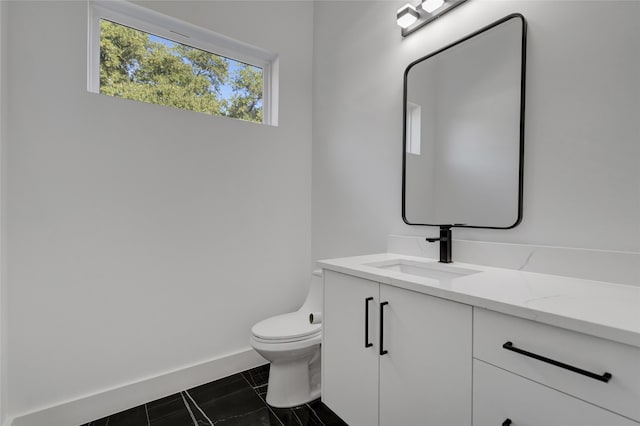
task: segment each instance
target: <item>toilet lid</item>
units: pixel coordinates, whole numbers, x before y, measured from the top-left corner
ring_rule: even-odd
[[[294,312],[272,317],[259,322],[252,327],[252,331],[253,335],[259,338],[267,340],[280,340],[297,339],[318,334],[321,330],[321,324],[310,324],[309,319],[309,313],[299,312]]]

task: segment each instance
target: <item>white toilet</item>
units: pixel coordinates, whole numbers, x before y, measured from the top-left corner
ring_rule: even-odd
[[[321,324],[311,324],[309,317],[311,313],[322,313],[323,285],[322,270],[315,270],[312,275],[309,292],[303,305],[298,311],[275,316],[259,322],[252,327],[250,342],[253,348],[261,355],[270,362],[269,382],[266,400],[269,405],[283,408],[301,405],[320,397],[320,360]]]

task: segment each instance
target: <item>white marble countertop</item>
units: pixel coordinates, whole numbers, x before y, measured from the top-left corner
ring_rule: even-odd
[[[640,287],[537,273],[460,263],[456,262],[449,264],[453,267],[473,269],[479,272],[446,280],[438,280],[367,265],[371,263],[400,259],[439,266],[437,260],[390,253],[322,260],[317,262],[322,268],[438,297],[527,319],[635,346],[640,348]]]

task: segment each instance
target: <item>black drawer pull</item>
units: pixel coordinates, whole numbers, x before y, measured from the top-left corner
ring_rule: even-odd
[[[508,426],[512,425],[512,423],[511,419],[507,418],[502,424],[502,426]]]
[[[383,348],[383,328],[384,330],[383,323],[383,310],[384,306],[388,305],[388,301],[380,303],[380,335],[379,344],[380,346],[379,351],[379,355],[384,355],[388,353],[388,351],[384,349]]]
[[[369,342],[369,327],[368,323],[369,315],[369,302],[373,300],[373,297],[367,297],[365,300],[365,348],[367,348],[373,346],[373,343]]]
[[[515,347],[512,342],[508,341],[501,346],[505,349],[530,357],[574,372],[606,383],[612,378],[611,374],[607,372],[601,375],[584,370],[558,361],[539,355]]]

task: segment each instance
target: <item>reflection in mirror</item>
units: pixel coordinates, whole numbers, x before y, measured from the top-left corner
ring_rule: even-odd
[[[511,228],[519,223],[522,211],[522,156],[524,117],[524,75],[526,24],[522,15],[514,14],[409,65],[405,73],[405,111],[403,185],[403,218],[408,224],[441,225],[494,228]]]

